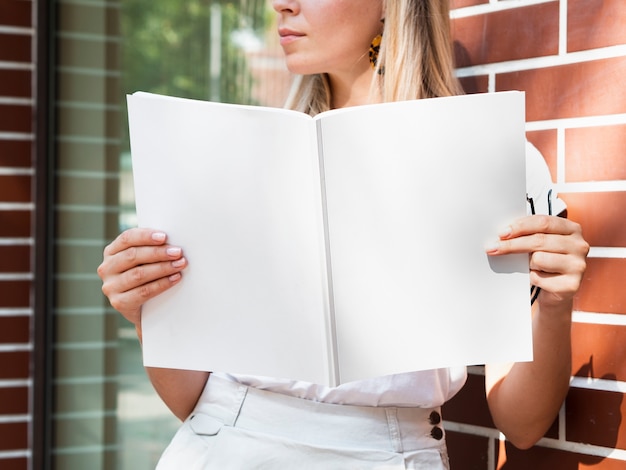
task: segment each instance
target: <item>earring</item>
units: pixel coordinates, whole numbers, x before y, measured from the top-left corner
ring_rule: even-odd
[[[373,68],[376,68],[382,40],[382,33],[374,37],[370,45],[369,52],[369,59],[371,64]]]
[[[380,50],[380,46],[382,42],[382,33],[381,33],[374,37],[370,45],[369,52],[369,57],[370,63],[373,69],[376,69],[378,64],[378,59]],[[384,74],[384,67],[382,66],[378,68],[378,74]],[[384,26],[384,19],[381,20]]]

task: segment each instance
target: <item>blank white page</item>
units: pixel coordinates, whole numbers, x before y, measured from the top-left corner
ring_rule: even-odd
[[[491,362],[531,360],[532,356],[528,266],[527,254],[490,259],[483,250],[488,241],[497,239],[499,231],[526,211],[525,184],[524,94],[517,92],[435,99],[364,107],[357,112],[336,112],[324,117],[319,124],[322,133],[336,325],[340,376],[342,382],[406,371]]]
[[[313,122],[310,117],[298,113],[219,104],[154,96],[141,93],[129,97],[130,124],[137,210],[140,226],[163,230],[169,235],[171,243],[182,247],[190,263],[177,286],[145,304],[143,312],[143,337],[144,363],[148,366],[203,370],[297,378],[322,383],[329,381],[326,335],[327,306],[320,205],[319,180]]]

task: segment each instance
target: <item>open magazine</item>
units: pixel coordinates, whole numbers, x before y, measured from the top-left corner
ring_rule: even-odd
[[[142,322],[144,362],[147,366],[204,370],[289,378],[331,385],[377,376],[440,367],[532,359],[527,255],[488,258],[483,249],[507,223],[526,214],[524,93],[506,92],[370,105],[329,111],[314,117],[284,109],[224,104],[139,93],[128,96],[131,148],[139,225],[166,231],[170,243],[181,246],[190,263],[180,284],[144,305]]]

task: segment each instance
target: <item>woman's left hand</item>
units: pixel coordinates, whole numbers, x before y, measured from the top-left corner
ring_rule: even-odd
[[[582,236],[581,227],[576,223],[557,216],[532,215],[517,220],[501,233],[498,240],[486,250],[487,254],[496,256],[517,253],[528,253],[530,265],[530,282],[541,290],[533,309],[533,361],[510,364],[490,364],[485,367],[486,390],[490,410],[496,425],[515,446],[524,449],[531,447],[541,438],[552,423],[567,393],[571,371],[571,316],[574,297],[580,286],[584,274],[589,246]]]
[[[542,290],[538,300],[543,309],[561,305],[573,299],[580,286],[586,266],[586,257],[589,251],[589,244],[584,240],[580,225],[565,218],[556,216],[532,215],[517,220],[499,234],[499,240],[485,250],[488,255],[502,255],[516,253],[529,253],[530,283]]]

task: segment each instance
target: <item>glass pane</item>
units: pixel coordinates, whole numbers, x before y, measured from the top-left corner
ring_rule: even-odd
[[[132,177],[126,118],[125,94],[140,90],[193,98],[281,107],[291,79],[285,69],[275,31],[275,15],[267,0],[188,0],[182,3],[170,0],[117,0],[87,1],[59,0],[57,4],[59,20],[57,39],[59,50],[57,67],[58,93],[56,105],[58,120],[57,150],[56,251],[58,265],[55,281],[55,362],[54,459],[56,468],[124,469],[133,470],[152,469],[179,424],[159,399],[147,379],[141,363],[141,352],[133,327],[108,305],[95,272],[105,245],[122,230],[135,225]]]
[[[123,49],[122,83],[124,92],[131,93],[138,90],[192,98],[235,103],[281,106],[287,91],[289,78],[283,65],[282,54],[275,40],[274,14],[266,1],[213,2],[202,0],[175,2],[168,0],[122,0],[121,16]],[[119,469],[135,470],[153,469],[158,457],[171,438],[179,424],[158,398],[146,378],[141,363],[141,354],[133,328],[119,316],[118,442],[119,448]],[[135,225],[131,165],[127,133],[124,131],[120,167],[120,230]]]
[[[118,210],[120,134],[122,110],[119,97],[121,83],[120,61],[119,12],[118,3],[113,1],[75,2],[65,0],[54,3],[58,13],[56,78],[58,83],[55,107],[57,118],[56,153],[56,177],[57,193],[55,203],[56,230],[55,239],[56,255],[55,292],[55,358],[53,429],[53,464],[55,468],[110,469],[116,466],[117,344],[117,317],[101,294],[101,285],[95,271],[101,259],[103,246],[118,230]]]

